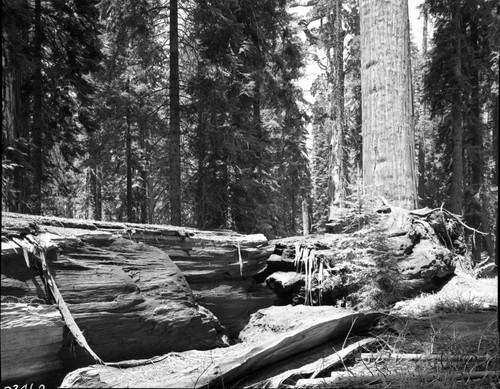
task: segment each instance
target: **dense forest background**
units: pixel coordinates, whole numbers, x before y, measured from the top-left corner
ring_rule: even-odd
[[[285,1],[281,0],[2,0],[2,210],[7,211],[102,220],[174,224],[208,229],[229,228],[248,233],[261,232],[270,238],[323,231],[334,209],[363,208],[361,29],[359,6],[356,0]],[[463,216],[470,226],[491,234],[481,239],[471,234],[478,258],[483,251],[493,256],[498,184],[498,69],[500,46],[498,1],[488,0],[425,0],[420,8],[424,30],[411,32],[422,36],[422,50],[410,44],[415,152],[414,164],[418,174],[418,207],[444,207]],[[307,102],[299,82],[312,62],[322,70],[310,90],[314,103]]]

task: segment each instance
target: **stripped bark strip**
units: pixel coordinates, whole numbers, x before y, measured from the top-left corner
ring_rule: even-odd
[[[25,261],[28,268],[30,268],[30,267],[29,254],[28,256],[29,251],[33,251],[32,245],[31,247],[28,242],[26,242],[23,240],[12,237],[11,240],[15,243],[22,248]]]
[[[240,242],[238,240],[238,247],[237,245],[238,251],[239,262],[240,270],[240,276],[243,277],[243,263],[242,259],[240,246]]]
[[[46,280],[65,323],[79,345],[85,349],[94,359],[98,363],[105,364],[89,346],[82,332],[75,321],[62,297],[50,270],[47,263],[43,249],[39,253],[39,257],[41,262],[43,275]]]

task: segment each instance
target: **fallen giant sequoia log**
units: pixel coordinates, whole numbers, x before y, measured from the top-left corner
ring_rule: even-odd
[[[241,379],[273,364],[304,352],[333,339],[344,339],[349,333],[366,332],[382,314],[375,312],[357,313],[332,307],[296,307],[288,306],[268,308],[273,315],[267,323],[271,327],[262,328],[258,319],[266,313],[265,309],[253,315],[258,320],[250,322],[258,327],[243,330],[247,337],[243,342],[227,348],[202,351],[193,350],[180,353],[171,353],[163,356],[154,363],[127,369],[119,369],[102,365],[94,365],[76,370],[68,374],[62,383],[62,387],[151,387],[174,388],[214,388],[234,385]],[[281,312],[283,320],[276,319],[283,324],[287,321],[283,317],[288,315],[292,326],[290,330],[271,328],[277,311]],[[319,367],[317,363],[311,373]]]
[[[32,226],[39,226],[49,232],[62,233],[66,236],[70,236],[72,228],[78,230],[79,235],[84,236],[87,230],[89,236],[107,236],[106,232],[140,243],[147,244],[162,250],[172,259],[183,273],[190,284],[199,283],[207,283],[224,280],[239,280],[243,277],[253,276],[263,271],[266,267],[266,260],[271,254],[273,249],[263,234],[256,234],[244,235],[228,230],[207,231],[190,228],[162,225],[153,225],[82,220],[52,217],[48,217],[11,213],[2,213],[2,228],[7,229],[6,233],[13,231],[28,233]]]
[[[290,288],[290,283],[293,273],[275,273],[282,276],[269,275],[267,284],[279,293],[290,293],[289,299],[295,304],[328,305],[356,306],[358,308],[384,308],[398,301],[421,293],[435,290],[445,283],[454,272],[456,263],[464,252],[463,235],[464,225],[457,216],[441,209],[433,210],[426,209],[412,212],[396,207],[384,207],[384,212],[360,215],[358,221],[352,216],[343,233],[310,235],[305,237],[293,237],[270,241],[276,246],[272,259],[275,264],[279,261],[276,256],[281,255],[283,266],[292,262],[296,272],[303,276],[302,287],[297,291],[298,287]]]
[[[44,256],[62,297],[93,351],[105,361],[119,361],[130,358],[147,358],[170,351],[181,351],[191,349],[207,349],[224,345],[221,325],[211,312],[197,304],[190,288],[183,275],[165,252],[142,242],[133,242],[134,235],[146,236],[146,229],[151,230],[156,239],[169,240],[173,246],[182,248],[185,260],[193,250],[197,253],[185,270],[197,274],[196,267],[209,268],[208,263],[213,260],[210,253],[221,252],[216,246],[221,242],[227,246],[233,241],[230,257],[219,256],[209,277],[241,277],[240,272],[257,273],[265,264],[263,253],[267,249],[254,248],[254,244],[261,246],[265,240],[258,236],[248,236],[230,233],[177,229],[173,227],[133,226],[117,223],[95,222],[4,213],[2,217],[2,319],[1,323],[2,345],[2,382],[84,365],[92,361],[84,350],[75,343],[55,305],[45,277],[41,276],[40,260],[37,256],[37,242],[44,241]],[[252,256],[257,250],[260,255]]]

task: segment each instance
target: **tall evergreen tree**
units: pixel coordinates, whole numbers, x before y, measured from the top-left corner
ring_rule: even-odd
[[[29,149],[21,145],[22,150],[12,143],[8,146],[27,156],[14,169],[13,186],[20,195],[12,205],[14,209],[36,213],[44,213],[52,206],[55,198],[67,191],[68,182],[60,175],[60,171],[74,168],[75,158],[83,152],[80,140],[84,132],[93,130],[91,97],[95,89],[88,75],[98,69],[101,55],[99,46],[97,0],[87,0],[69,3],[61,2],[43,2],[36,0],[31,9],[27,2],[8,3],[5,12],[6,25],[3,36],[7,44],[7,50],[2,52],[3,57],[14,61],[20,68],[13,77],[17,79],[15,89],[21,92],[16,107],[22,101],[22,109],[14,109],[16,126],[22,126],[24,130],[5,130],[24,140],[13,139],[13,143],[30,145]],[[28,180],[19,178],[27,169],[30,173]],[[20,205],[19,200],[27,203]]]
[[[197,39],[200,44],[201,56],[196,77],[192,77],[190,92],[196,105],[192,108],[198,119],[194,121],[191,136],[191,144],[197,160],[197,169],[192,186],[196,189],[197,219],[199,227],[232,227],[245,232],[262,231],[270,234],[280,234],[297,226],[296,218],[300,217],[301,196],[295,192],[308,174],[291,175],[292,182],[297,177],[290,197],[283,197],[282,187],[290,185],[281,179],[276,186],[274,174],[283,167],[282,147],[290,151],[291,144],[282,140],[292,136],[293,131],[298,131],[297,140],[305,138],[304,123],[296,104],[299,92],[292,87],[293,80],[297,79],[301,53],[293,37],[284,1],[265,1],[253,2],[240,0],[233,2],[198,2],[194,15]],[[271,205],[279,198],[291,211],[289,227],[279,226],[280,209]],[[307,171],[306,159],[300,159],[295,166],[301,172]],[[304,143],[298,143],[295,147],[301,153]]]
[[[105,56],[102,71],[95,77],[100,86],[96,115],[100,125],[88,140],[88,158],[85,163],[90,172],[93,205],[97,218],[150,222],[157,220],[167,222],[168,210],[158,211],[157,207],[165,208],[168,184],[165,179],[168,175],[166,151],[167,147],[165,129],[168,114],[164,103],[169,101],[165,93],[168,89],[168,59],[161,41],[167,37],[167,7],[160,1],[149,0],[124,2],[108,0],[100,2],[103,30],[102,38]]]
[[[29,52],[30,48],[29,32],[32,21],[32,14],[26,0],[17,2],[3,2],[2,7],[2,209],[24,213],[28,213],[31,207],[30,196],[32,177],[29,160],[30,124],[30,110],[28,84],[31,68]]]
[[[330,78],[330,83],[332,84],[331,103],[331,107],[332,126],[330,132],[329,169],[329,219],[334,219],[336,209],[345,207],[345,203],[347,192],[348,181],[347,176],[345,135],[344,104],[344,32],[342,22],[342,0],[336,0],[328,9],[328,29],[329,36],[327,40],[328,44],[327,48]]]
[[[491,65],[491,60],[498,51],[498,40],[491,35],[497,24],[493,18],[495,6],[494,1],[451,2],[443,1],[425,2],[430,14],[435,20],[433,47],[430,53],[428,70],[425,80],[425,96],[432,115],[439,120],[437,135],[442,145],[453,144],[453,149],[444,147],[440,161],[445,171],[452,176],[450,181],[445,175],[442,181],[446,182],[447,206],[457,213],[464,214],[469,225],[487,232],[492,231],[494,223],[493,217],[488,215],[491,204],[489,187],[491,178],[489,159],[484,140],[493,136],[492,127],[484,123],[482,118],[485,113],[491,116],[494,98],[490,88],[495,84],[498,73]],[[474,257],[479,262],[481,251],[485,250],[493,256],[493,245],[491,234],[484,238],[474,239]]]

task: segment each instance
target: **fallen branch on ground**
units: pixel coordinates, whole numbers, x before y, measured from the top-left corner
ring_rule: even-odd
[[[376,338],[366,338],[352,344],[326,357],[295,369],[288,370],[278,375],[251,385],[254,388],[262,388],[266,387],[273,388],[278,388],[284,385],[293,385],[295,381],[299,377],[307,377],[314,378],[326,371],[342,364],[342,362],[357,353],[361,348],[378,341]]]
[[[313,379],[302,379],[297,381],[296,388],[315,388],[338,387],[360,387],[360,385],[374,385],[382,383],[398,382],[404,379],[419,380],[428,381],[457,380],[461,381],[466,380],[474,380],[498,377],[500,373],[496,371],[486,371],[482,372],[458,373],[425,374],[427,375],[404,375],[400,374],[396,375],[374,376],[355,376],[347,372],[334,372],[332,377],[319,378]]]
[[[428,361],[454,361],[452,362],[461,361],[486,361],[492,359],[492,357],[488,355],[483,356],[469,355],[453,355],[431,354],[419,354],[397,353],[385,353],[361,353],[361,359],[365,361],[395,360]]]

